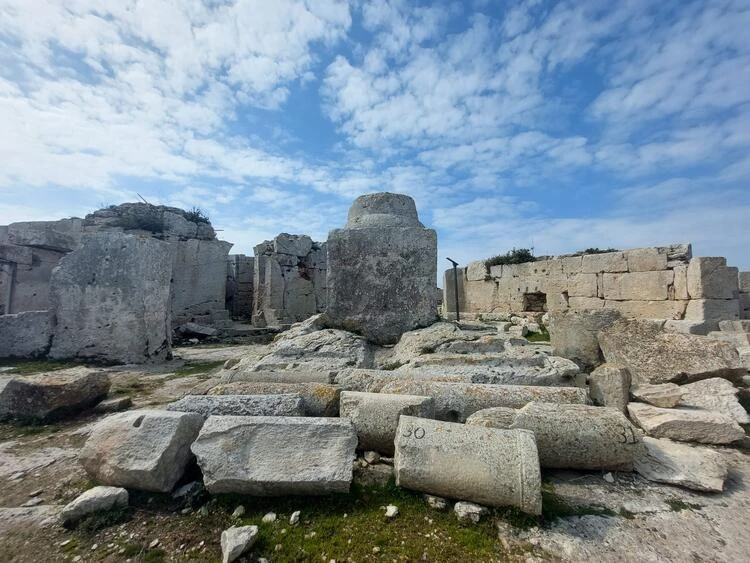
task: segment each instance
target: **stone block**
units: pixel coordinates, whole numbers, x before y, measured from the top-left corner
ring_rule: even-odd
[[[570,310],[572,311],[581,313],[586,311],[598,309],[603,309],[605,306],[605,300],[594,297],[569,297],[567,300],[567,304]]]
[[[570,297],[595,298],[598,296],[597,274],[588,274],[582,273],[580,274],[575,274],[567,277],[567,290]]]
[[[740,319],[750,319],[750,293],[741,292],[739,295],[739,299]]]
[[[626,369],[616,366],[605,364],[595,369],[589,376],[588,380],[589,384],[589,395],[594,403],[603,406],[615,408],[625,413],[629,399],[631,380],[630,374]]]
[[[698,409],[673,408],[669,409],[660,408],[640,403],[629,403],[628,408],[630,418],[634,421],[651,436],[658,438],[667,438],[678,441],[695,442],[711,444],[727,444],[745,437],[743,429],[730,417],[720,413]]]
[[[599,331],[621,319],[621,315],[616,311],[607,309],[597,310],[589,310],[578,312],[567,311],[556,313],[552,311],[549,315],[548,328],[550,335],[550,341],[555,355],[570,359],[587,371],[602,363],[602,358],[597,337]]]
[[[750,333],[750,320],[724,320],[718,322],[719,330],[727,332],[741,332]]]
[[[627,300],[650,301],[666,300],[669,295],[668,289],[674,280],[674,272],[670,270],[650,271],[617,274],[603,273],[603,292],[606,300]]]
[[[467,281],[485,281],[488,275],[487,268],[484,261],[475,261],[469,263],[466,268],[466,277]]]
[[[629,272],[640,272],[664,270],[667,268],[667,253],[665,248],[641,248],[625,251]]]
[[[702,320],[694,321],[696,320],[666,320],[664,327],[664,331],[688,334],[701,335],[705,336],[710,332],[712,323],[707,323]]]
[[[332,418],[269,417],[213,416],[208,419],[191,448],[203,473],[206,489],[212,493],[235,493],[259,496],[302,495],[313,495],[348,492],[351,481],[357,438],[353,424],[348,420]]]
[[[402,415],[396,435],[396,450],[394,462],[397,485],[438,496],[465,500],[488,506],[514,506],[530,514],[541,515],[541,479],[537,449],[533,433],[523,430],[505,430],[434,421]]]
[[[687,271],[687,265],[679,265],[672,270],[674,274],[673,292],[670,298],[677,300],[688,300],[690,297],[688,292]]]
[[[642,384],[631,389],[631,395],[639,401],[661,408],[672,408],[678,405],[682,396],[682,387],[672,383],[665,383],[656,385]]]
[[[169,211],[163,211],[162,218],[164,226],[164,232],[170,235],[188,238],[196,238],[198,226],[195,222],[188,221],[185,217],[180,214]]]
[[[475,412],[467,418],[465,423],[468,425],[489,427],[492,428],[509,429],[513,423],[516,414],[519,410],[506,407],[494,407]]]
[[[692,258],[692,246],[689,244],[675,244],[664,247],[658,247],[657,250],[666,252],[667,256],[667,266],[673,268],[679,265],[686,265]]]
[[[641,444],[641,434],[621,412],[615,409],[581,405],[555,405],[540,403],[531,403],[518,411],[510,428],[523,429],[532,431],[536,439],[541,467],[566,469],[605,470],[632,471],[634,458]]]
[[[208,391],[208,395],[284,395],[295,394],[301,397],[305,415],[317,417],[331,417],[339,415],[339,404],[341,389],[336,386],[319,383],[283,383],[261,382],[236,382],[216,385]]]
[[[408,196],[383,193],[363,196],[357,199],[350,210],[347,227],[330,231],[327,246],[328,250],[327,305],[326,315],[329,326],[359,333],[376,344],[394,344],[404,332],[432,324],[436,319],[434,291],[436,285],[437,243],[435,231],[424,228],[418,220],[414,201]]]
[[[717,330],[719,321],[724,320],[740,320],[740,314],[739,299],[692,299],[687,304],[684,318],[687,320],[699,320],[710,321],[711,330]]]
[[[624,317],[642,319],[665,319],[669,320],[682,319],[690,301],[676,301],[670,300],[650,301],[632,300],[626,301],[606,300],[604,307],[620,312]]]
[[[107,417],[95,425],[79,454],[79,460],[86,471],[93,479],[102,484],[156,492],[169,492],[179,480],[191,458],[190,445],[196,438],[204,420],[200,414],[144,409],[115,414]]]
[[[438,382],[426,380],[406,380],[387,383],[382,388],[380,392],[433,397],[435,404],[435,419],[454,422],[464,422],[468,416],[480,410],[493,407],[501,407],[520,408],[533,401],[561,404],[569,403],[586,404],[588,397],[585,389],[570,387],[552,387],[512,385],[455,383],[451,382]]]
[[[724,458],[720,453],[707,448],[695,447],[666,440],[643,437],[644,447],[640,455],[635,458],[635,470],[642,476],[651,481],[666,483],[704,492],[722,492],[728,472],[728,467]]]
[[[150,360],[163,360],[171,351],[170,298],[171,258],[169,244],[150,238],[142,238],[115,232],[100,232],[86,237],[82,247],[65,256],[53,273],[50,285],[52,311],[56,319],[49,356],[56,359],[81,358],[112,363],[140,363]]]
[[[359,449],[367,451],[375,451],[388,456],[392,456],[394,452],[394,440],[400,416],[405,415],[423,418],[433,418],[435,409],[433,399],[425,396],[418,396],[374,393],[346,392],[341,393],[340,410],[340,417],[352,420],[356,430],[359,444]]]
[[[0,261],[11,262],[24,265],[32,265],[32,249],[28,247],[5,244],[0,244]]]
[[[738,287],[739,291],[743,292],[750,293],[750,271],[743,271],[738,273]]]
[[[583,272],[582,256],[573,256],[571,257],[565,257],[560,259],[560,261],[563,273],[567,275],[575,274]],[[597,272],[587,272],[590,273],[599,273]]]
[[[721,413],[730,417],[740,424],[750,424],[750,417],[737,398],[738,390],[731,382],[721,378],[710,378],[680,387],[681,395],[680,405]]]
[[[308,255],[312,249],[313,241],[308,235],[292,235],[285,233],[281,233],[274,238],[273,243],[273,250],[275,253],[284,254],[300,257],[304,257]]]
[[[8,241],[12,244],[23,246],[30,246],[65,252],[72,251],[80,245],[82,237],[82,220],[78,218],[72,218],[55,221],[19,222],[8,225]]]
[[[490,267],[490,276],[494,279],[502,278],[503,276],[503,270],[504,266],[502,265],[495,265]]]
[[[123,508],[128,506],[129,496],[126,489],[119,487],[96,486],[86,491],[75,499],[63,507],[60,513],[60,520],[65,524],[73,523],[90,514],[106,511],[118,508]]]
[[[623,252],[609,252],[611,253],[589,254],[582,256],[582,264],[581,271],[584,273],[616,273],[628,271],[628,264],[626,256]]]
[[[14,357],[29,358],[44,356],[49,348],[52,334],[52,326],[49,311],[30,311],[23,313],[0,315],[0,358]]]
[[[726,267],[726,259],[721,257],[698,257],[691,259],[687,269],[688,285],[688,293],[692,299],[736,299],[736,294],[739,290],[738,283],[738,268]]]
[[[212,415],[263,416],[304,416],[304,407],[302,399],[298,394],[269,394],[265,395],[188,395],[177,401],[169,404],[166,408],[170,411],[187,412],[192,412],[200,414],[206,418]]]
[[[57,371],[7,379],[0,383],[0,420],[10,418],[29,422],[57,420],[70,416],[95,405],[106,396],[110,387],[110,381],[105,373],[87,368],[78,367]]]

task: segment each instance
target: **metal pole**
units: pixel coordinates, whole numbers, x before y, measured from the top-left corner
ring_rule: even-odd
[[[450,258],[446,259],[451,262],[453,266],[454,282],[455,301],[456,317],[456,321],[460,323],[459,301],[458,280],[457,271],[457,267],[458,263]]]

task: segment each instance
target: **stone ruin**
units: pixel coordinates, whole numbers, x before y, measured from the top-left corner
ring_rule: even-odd
[[[347,491],[356,472],[375,470],[385,479],[393,477],[398,486],[454,500],[457,514],[484,515],[484,507],[511,506],[532,515],[542,514],[542,474],[551,469],[601,471],[614,483],[612,472],[636,473],[644,479],[719,495],[725,488],[730,469],[721,447],[745,443],[750,379],[733,340],[668,330],[667,319],[646,319],[604,307],[582,311],[551,311],[553,345],[528,343],[521,329],[534,323],[517,316],[508,321],[487,318],[480,322],[434,322],[435,234],[418,223],[413,200],[391,194],[377,194],[357,199],[345,229],[332,231],[328,241],[327,311],[292,326],[271,343],[235,357],[180,399],[162,408],[137,409],[108,416],[93,427],[80,454],[80,462],[95,482],[114,488],[110,504],[126,502],[126,488],[167,493],[178,487],[188,468],[198,466],[202,480],[190,487],[205,487],[209,494],[234,493],[261,496],[324,494]],[[98,378],[97,397],[109,386],[107,373],[87,370],[55,375],[56,393],[44,395],[44,377],[22,382],[17,377],[0,383],[0,416],[25,417],[60,411],[60,397],[77,396],[79,409],[96,399],[81,400],[81,377]],[[291,273],[309,253],[307,242],[284,253],[265,245],[270,262],[288,261]],[[750,323],[732,318],[719,321],[717,328],[750,343]],[[692,278],[685,271],[688,288],[702,280],[703,299],[739,300],[710,289],[712,276]],[[157,257],[165,243],[150,239],[131,241]],[[614,279],[625,283],[626,271],[615,277],[582,271],[604,281],[605,301]],[[63,509],[62,520],[79,518],[84,498]],[[98,245],[124,243],[115,233],[99,233]],[[71,284],[85,295],[88,280],[82,278]],[[100,321],[82,314],[82,324]],[[540,290],[539,282],[530,280],[527,287]],[[23,399],[32,394],[38,399],[32,404]],[[706,271],[700,258],[693,267]],[[61,393],[67,384],[77,393]],[[565,346],[553,341],[560,334]]]

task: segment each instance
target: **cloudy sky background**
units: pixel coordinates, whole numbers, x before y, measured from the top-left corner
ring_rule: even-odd
[[[150,202],[204,210],[236,252],[252,253],[252,246],[283,231],[325,240],[329,229],[343,226],[350,203],[362,193],[387,190],[413,195],[424,224],[438,230],[441,271],[447,255],[463,263],[522,247],[534,247],[537,255],[571,252],[590,247],[631,247],[693,242],[695,255],[725,255],[731,264],[750,270],[750,3],[743,1],[481,1],[453,2],[308,0],[0,0],[0,223],[80,216],[100,207],[138,199],[136,191]]]

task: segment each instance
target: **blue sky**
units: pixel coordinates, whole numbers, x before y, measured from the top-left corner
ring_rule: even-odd
[[[102,206],[137,200],[136,192],[151,202],[205,210],[235,252],[252,253],[252,247],[282,231],[325,240],[328,230],[342,226],[353,198],[371,191],[396,191],[414,196],[423,223],[438,230],[440,271],[447,255],[463,263],[533,244],[537,254],[558,254],[593,247],[631,247],[693,242],[695,255],[725,255],[731,264],[750,270],[750,3],[743,1],[469,1],[465,2],[236,0],[0,0],[0,223],[79,216]]]

